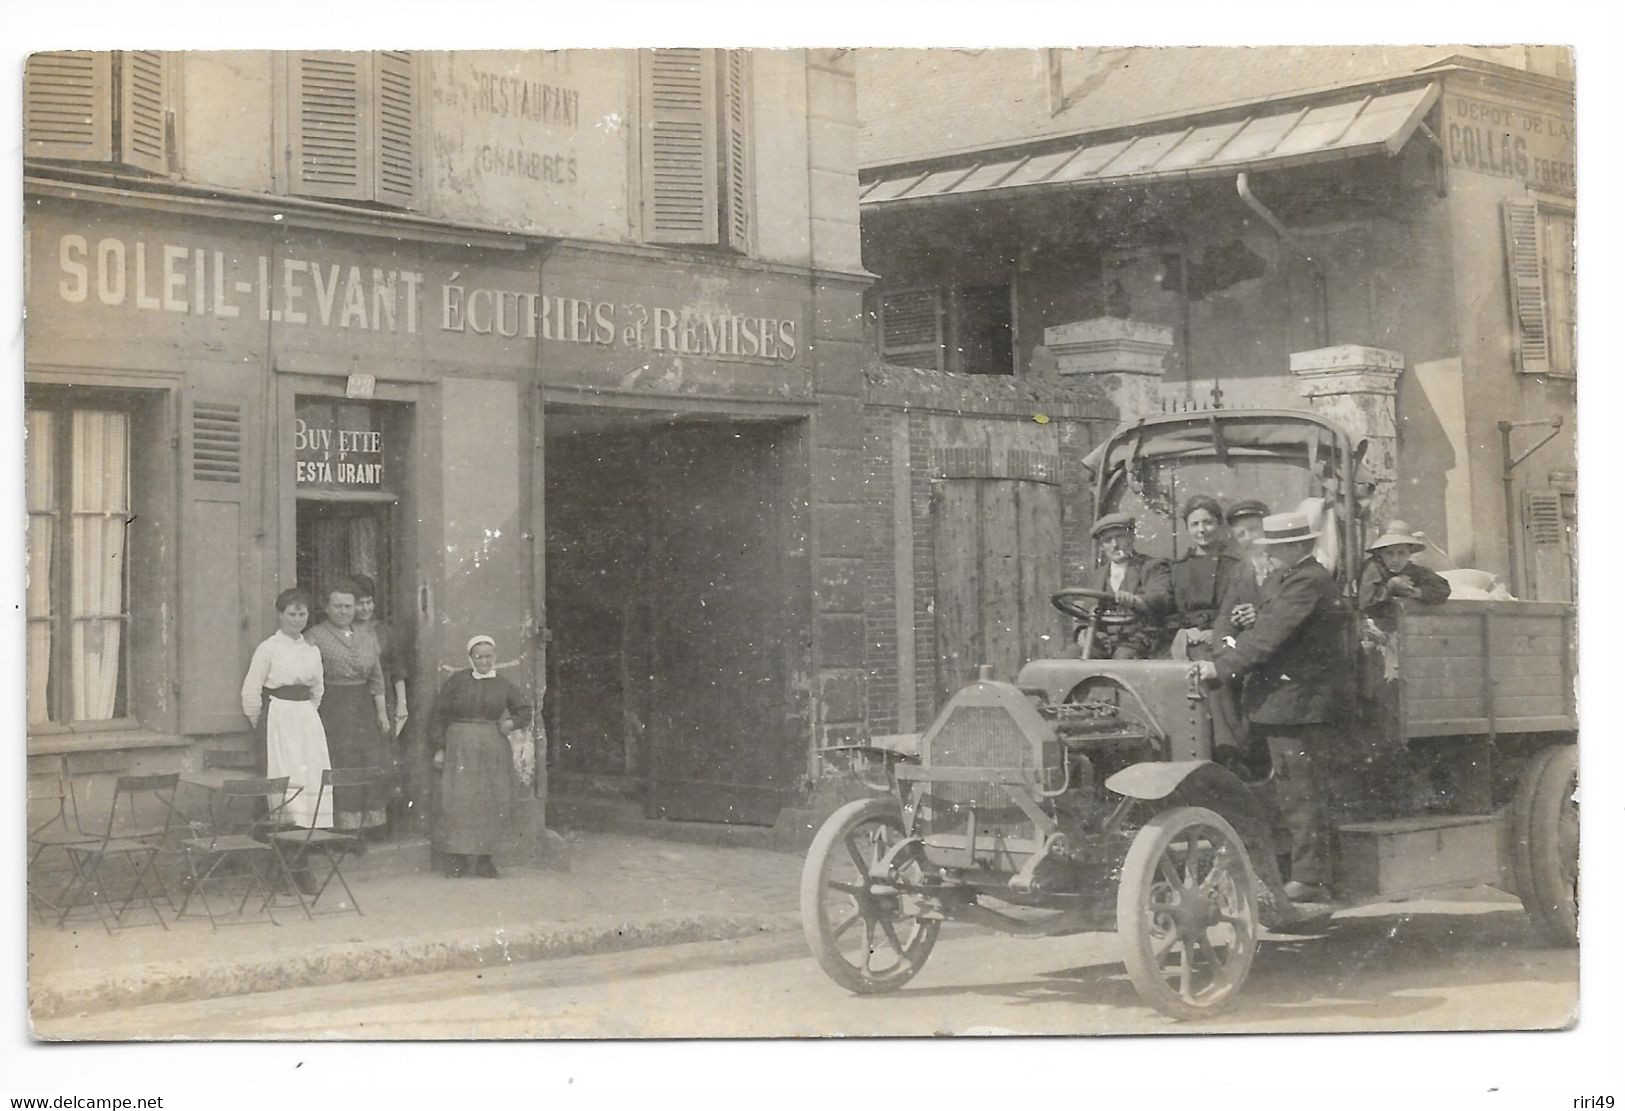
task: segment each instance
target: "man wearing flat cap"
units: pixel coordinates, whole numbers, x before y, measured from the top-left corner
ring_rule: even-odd
[[[1088,588],[1113,592],[1117,609],[1133,614],[1140,619],[1122,626],[1097,629],[1090,653],[1093,658],[1133,659],[1147,658],[1155,647],[1158,631],[1147,600],[1166,593],[1168,572],[1166,562],[1135,550],[1135,521],[1129,514],[1119,512],[1102,515],[1090,529],[1099,552],[1106,556],[1106,563],[1090,573],[1085,583]],[[1075,639],[1080,638],[1085,626],[1075,631]]]
[[[1333,577],[1312,555],[1317,534],[1303,515],[1291,513],[1266,517],[1258,544],[1266,548],[1277,570],[1271,581],[1271,595],[1258,611],[1254,625],[1215,647],[1212,660],[1197,663],[1204,681],[1214,685],[1246,678],[1244,700],[1253,726],[1267,741],[1275,773],[1277,805],[1291,836],[1291,877],[1285,892],[1296,902],[1325,902],[1331,877],[1330,784],[1331,760],[1341,735],[1333,726],[1343,709],[1340,693],[1350,664],[1345,660],[1343,626],[1337,614],[1338,590]]]

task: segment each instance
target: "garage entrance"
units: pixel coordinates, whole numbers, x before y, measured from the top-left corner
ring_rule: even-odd
[[[792,496],[804,422],[760,421],[549,405],[546,418],[545,496],[549,683],[544,709],[555,763],[554,790],[639,798],[650,817],[770,825],[805,767],[805,738],[792,723],[791,654],[805,637],[805,559]]]

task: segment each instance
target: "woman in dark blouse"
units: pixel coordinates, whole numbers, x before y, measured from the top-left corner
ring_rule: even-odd
[[[1170,592],[1163,602],[1165,645],[1183,630],[1187,658],[1206,659],[1213,625],[1238,565],[1237,559],[1225,550],[1224,513],[1218,502],[1207,495],[1195,495],[1184,504],[1182,516],[1190,546],[1184,554],[1170,563]]]
[[[518,688],[495,672],[496,650],[492,637],[478,634],[467,643],[471,668],[454,673],[440,689],[430,718],[428,740],[440,778],[439,805],[433,840],[434,848],[446,857],[446,874],[452,878],[466,874],[472,862],[473,874],[493,879],[497,874],[491,855],[509,840],[515,790],[512,751],[506,733],[529,724],[533,708]]]

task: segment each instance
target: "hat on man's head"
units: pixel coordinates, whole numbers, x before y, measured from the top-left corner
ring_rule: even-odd
[[[1125,530],[1133,533],[1135,526],[1135,519],[1130,515],[1121,511],[1102,515],[1093,525],[1090,530],[1091,537],[1097,540],[1112,530]]]
[[[1262,518],[1271,515],[1268,507],[1264,502],[1257,500],[1244,500],[1236,503],[1230,507],[1226,514],[1227,523],[1233,524],[1240,518],[1254,516]]]
[[[1307,517],[1298,513],[1284,513],[1266,516],[1263,523],[1264,535],[1256,543],[1264,545],[1271,545],[1310,541],[1321,534],[1312,528]]]
[[[1419,550],[1427,547],[1422,533],[1413,532],[1408,524],[1401,520],[1392,520],[1388,525],[1384,534],[1367,546],[1367,552],[1374,552],[1382,548],[1401,546],[1411,547]]]

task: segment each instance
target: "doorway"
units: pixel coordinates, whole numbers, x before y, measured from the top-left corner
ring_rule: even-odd
[[[797,594],[791,466],[803,425],[793,422],[550,406],[546,432],[546,542],[549,682],[545,708],[559,791],[636,798],[650,817],[770,825],[787,800],[805,764],[805,736],[793,722],[790,655],[806,635]]]
[[[318,622],[329,591],[340,580],[358,574],[369,576],[376,586],[377,614],[386,621],[395,611],[393,521],[394,501],[357,501],[301,497],[297,504],[296,529],[296,582],[312,591],[316,610],[311,619]]]

